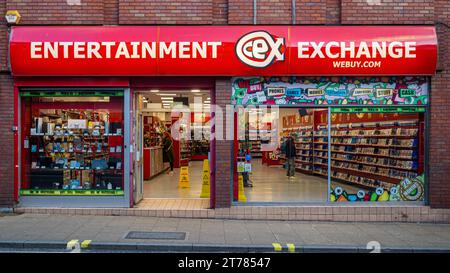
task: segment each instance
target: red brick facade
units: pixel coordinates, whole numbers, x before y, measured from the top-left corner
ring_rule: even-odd
[[[13,152],[11,148],[14,144],[11,129],[13,122],[13,86],[7,63],[7,43],[8,27],[3,16],[7,10],[18,10],[22,16],[20,25],[175,25],[179,24],[200,25],[226,25],[253,24],[255,18],[257,24],[284,25],[292,24],[295,16],[295,24],[307,25],[436,25],[439,42],[439,62],[437,75],[431,78],[431,104],[429,148],[429,203],[434,208],[450,208],[450,180],[448,179],[450,170],[450,124],[449,120],[450,112],[450,52],[450,0],[295,0],[295,5],[289,0],[257,0],[255,13],[253,0],[176,0],[172,1],[150,0],[0,0],[0,61],[0,195],[0,206],[13,206],[13,168],[12,164]],[[230,205],[231,163],[231,143],[226,141],[218,142],[216,148],[217,157],[216,178],[216,207],[226,207]],[[229,81],[225,79],[216,79],[216,98],[220,105],[228,103],[230,94]]]

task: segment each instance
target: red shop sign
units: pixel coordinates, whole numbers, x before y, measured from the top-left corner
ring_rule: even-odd
[[[317,75],[431,75],[435,73],[437,58],[437,39],[434,27],[406,26],[336,26],[330,27],[314,26],[140,26],[98,27],[94,26],[36,27],[19,27],[12,27],[10,38],[10,58],[12,73],[17,76],[137,76],[164,75],[226,76]]]

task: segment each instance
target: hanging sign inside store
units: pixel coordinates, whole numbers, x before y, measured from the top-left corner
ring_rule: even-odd
[[[431,75],[435,73],[437,58],[437,41],[435,28],[431,26],[337,26],[330,27],[316,26],[128,26],[113,27],[103,26],[38,27],[18,26],[12,28],[10,38],[10,56],[12,73],[17,76],[141,76],[162,75],[223,76],[316,75],[320,76],[333,75]],[[258,86],[253,86],[254,92],[258,92]]]

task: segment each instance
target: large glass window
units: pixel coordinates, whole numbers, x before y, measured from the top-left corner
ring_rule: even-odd
[[[232,79],[232,91],[231,102],[236,106],[238,139],[235,143],[234,201],[242,202],[332,202],[425,201],[425,107],[428,103],[429,86],[426,77],[237,77]]]
[[[420,201],[424,201],[424,117],[423,108],[376,108],[357,108],[333,108],[331,134],[332,141],[331,148],[331,186],[330,201]],[[413,113],[403,113],[409,111]]]
[[[83,91],[77,92],[29,91],[21,93],[21,192],[21,196],[34,195],[123,195],[124,184],[123,169],[124,140],[123,109],[123,92],[100,92]]]

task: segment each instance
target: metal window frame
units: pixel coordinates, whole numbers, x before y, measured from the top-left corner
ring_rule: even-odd
[[[425,152],[424,165],[424,169],[425,183],[424,188],[425,192],[423,201],[396,201],[374,202],[330,202],[331,184],[331,133],[331,108],[360,108],[362,105],[330,105],[326,106],[314,105],[277,105],[278,107],[289,108],[326,108],[328,112],[328,171],[327,182],[328,188],[327,199],[323,201],[281,201],[269,202],[259,201],[241,202],[233,200],[234,183],[232,178],[231,185],[231,206],[280,206],[300,205],[338,206],[388,206],[397,205],[406,206],[429,205],[429,175],[428,152],[429,139],[430,103],[430,99],[431,87],[429,83],[428,94],[428,104],[420,106],[414,105],[414,107],[421,107],[425,109],[424,113],[425,127],[424,134],[425,144],[424,148]],[[372,105],[368,106],[364,105],[364,107],[373,108],[381,107],[385,108],[398,107],[412,107],[412,105]],[[232,166],[237,162],[233,157],[232,159]],[[234,150],[235,141],[233,141],[232,146]],[[242,105],[235,105],[235,108]],[[231,168],[231,172],[235,171]]]
[[[19,121],[19,139],[18,143],[19,173],[18,187],[19,193],[19,200],[18,207],[48,207],[71,208],[130,208],[130,150],[130,98],[130,88],[78,88],[74,87],[66,88],[41,88],[19,88],[19,111],[18,115]],[[123,168],[124,176],[123,180],[124,185],[123,189],[125,193],[121,196],[20,196],[21,178],[21,170],[22,146],[23,144],[21,140],[21,113],[20,108],[22,97],[20,96],[20,92],[33,90],[44,90],[59,91],[63,90],[68,91],[96,90],[101,91],[101,90],[118,91],[123,91],[124,135],[124,151]]]

